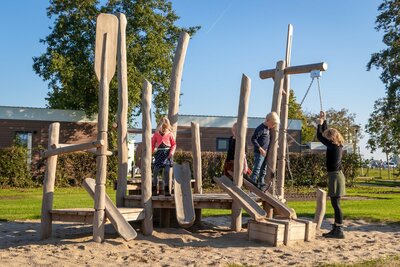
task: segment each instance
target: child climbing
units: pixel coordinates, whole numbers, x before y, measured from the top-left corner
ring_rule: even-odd
[[[171,130],[171,126],[169,121],[167,117],[163,117],[160,122],[155,132],[152,137],[151,144],[152,142],[152,151],[154,155],[153,177],[152,186],[153,195],[157,195],[158,175],[163,169],[164,195],[170,195],[169,180],[169,175],[170,169],[173,165],[173,157],[176,147],[175,139]]]
[[[267,155],[270,142],[270,129],[275,127],[279,122],[279,117],[276,112],[272,112],[266,115],[265,121],[258,126],[255,130],[251,138],[251,140],[254,146],[254,163],[253,170],[252,174],[250,178],[254,184],[257,184],[258,188],[264,191],[269,190],[265,183],[265,177],[267,169]]]
[[[229,140],[227,155],[224,165],[224,175],[232,179],[232,175],[234,171],[234,162],[235,152],[236,138],[237,126],[237,122],[235,122],[232,127],[231,132],[232,130],[232,135]],[[253,182],[249,179],[249,175],[251,175],[251,171],[248,167],[246,157],[244,159],[243,177],[251,182]]]
[[[335,220],[331,231],[323,234],[324,237],[329,238],[337,238],[344,239],[343,226],[343,216],[340,204],[341,197],[345,195],[345,177],[342,171],[342,166],[341,162],[342,156],[342,148],[344,143],[344,139],[340,133],[340,132],[333,128],[328,128],[325,112],[321,111],[318,121],[317,136],[318,140],[327,147],[326,154],[326,162],[328,174],[328,194],[331,200],[331,203],[334,210]]]

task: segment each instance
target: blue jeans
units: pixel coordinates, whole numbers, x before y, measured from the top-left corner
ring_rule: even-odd
[[[265,186],[265,179],[266,171],[267,161],[266,157],[262,156],[260,153],[254,152],[254,163],[253,167],[252,174],[250,177],[250,179],[254,181],[254,183],[258,185],[259,187],[260,188],[264,186]]]
[[[153,172],[153,176],[152,187],[157,186],[158,182],[158,175],[163,169],[163,175],[164,187],[169,186],[169,172],[171,167],[168,165],[167,164],[164,168],[160,167],[154,166]]]

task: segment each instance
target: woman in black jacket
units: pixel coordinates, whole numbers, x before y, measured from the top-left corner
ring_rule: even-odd
[[[322,110],[318,121],[317,136],[318,140],[327,147],[326,154],[326,163],[328,174],[328,194],[331,200],[331,203],[334,210],[335,220],[331,231],[323,234],[324,237],[329,238],[344,238],[343,227],[343,217],[342,210],[340,206],[340,198],[345,195],[345,177],[342,171],[342,151],[344,140],[340,132],[333,128],[328,128],[325,114]]]

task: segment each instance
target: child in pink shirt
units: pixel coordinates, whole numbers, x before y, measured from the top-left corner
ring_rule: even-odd
[[[152,187],[153,195],[157,195],[157,189],[158,181],[157,177],[159,173],[163,170],[164,184],[164,189],[165,195],[170,195],[169,190],[169,175],[170,169],[173,165],[173,155],[175,151],[176,147],[175,139],[171,130],[171,126],[169,121],[167,117],[163,117],[156,130],[152,137],[152,152],[154,152],[154,156],[153,177]]]

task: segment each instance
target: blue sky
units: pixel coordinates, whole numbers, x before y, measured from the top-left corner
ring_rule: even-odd
[[[332,108],[337,109],[346,108],[357,115],[356,121],[364,126],[367,121],[375,100],[384,96],[385,89],[379,78],[379,71],[373,70],[367,73],[366,66],[371,54],[384,48],[381,34],[374,29],[378,6],[381,1],[375,0],[301,0],[272,1],[268,0],[241,1],[237,0],[173,0],[173,6],[176,12],[181,18],[177,24],[181,26],[202,26],[201,30],[190,40],[183,73],[181,106],[180,113],[185,114],[218,115],[237,115],[240,82],[242,73],[250,77],[252,85],[249,112],[249,116],[264,116],[271,108],[273,84],[271,80],[260,80],[258,74],[259,70],[273,68],[278,60],[284,59],[287,27],[290,22],[294,27],[291,66],[327,61],[329,68],[321,79],[323,103],[325,109]],[[46,8],[49,3],[43,0],[26,0],[3,2],[3,13],[0,19],[0,27],[3,38],[0,47],[1,92],[0,105],[17,106],[44,107],[46,103],[47,85],[32,71],[32,57],[40,55],[46,48],[38,41],[50,32],[51,21],[46,17]],[[291,85],[298,99],[302,98],[311,80],[308,74],[291,76]],[[314,87],[303,105],[304,109],[311,112],[319,112],[319,101],[316,87]],[[360,151],[367,157],[371,156],[364,147],[365,137]],[[382,154],[375,154],[374,158],[381,158]]]

